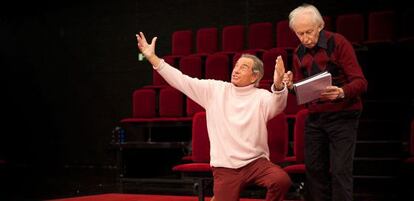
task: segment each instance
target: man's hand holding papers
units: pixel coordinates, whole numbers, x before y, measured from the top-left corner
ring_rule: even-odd
[[[309,77],[301,81],[297,82],[293,84],[293,87],[296,93],[297,101],[298,104],[304,104],[315,100],[321,98],[321,99],[332,100],[332,97],[334,93],[333,90],[332,82],[332,78],[330,73],[325,71]],[[337,94],[336,94],[335,98],[339,95]]]

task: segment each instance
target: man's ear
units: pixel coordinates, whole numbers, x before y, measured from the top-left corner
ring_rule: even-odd
[[[320,32],[324,27],[324,23],[321,23],[318,27],[318,32]]]
[[[255,83],[259,78],[259,73],[253,73],[252,80],[251,78],[251,83]]]

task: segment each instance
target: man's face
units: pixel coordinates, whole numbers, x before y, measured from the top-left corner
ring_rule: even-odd
[[[320,31],[322,30],[321,26],[314,22],[310,16],[305,14],[303,14],[296,17],[295,22],[292,28],[295,33],[303,45],[307,48],[312,48],[318,43],[319,35]]]
[[[257,73],[253,73],[252,69],[253,67],[253,60],[249,58],[241,57],[237,62],[234,67],[232,72],[231,83],[238,87],[242,87],[247,86],[253,83],[257,80],[258,76],[258,74]]]

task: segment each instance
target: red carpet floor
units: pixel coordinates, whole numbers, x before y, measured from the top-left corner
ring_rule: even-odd
[[[198,201],[197,197],[193,196],[183,196],[161,195],[156,195],[134,194],[102,194],[100,195],[83,196],[81,197],[68,198],[49,200],[50,201]],[[239,201],[261,201],[263,200],[257,199],[242,199]],[[211,199],[208,197],[204,200],[208,201]]]

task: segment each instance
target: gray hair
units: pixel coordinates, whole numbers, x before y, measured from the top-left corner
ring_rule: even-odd
[[[303,4],[290,12],[289,17],[289,26],[293,31],[293,27],[295,19],[298,15],[303,14],[310,16],[313,22],[318,25],[322,28],[324,27],[324,21],[320,13],[316,7],[310,4]]]
[[[256,74],[259,74],[258,78],[255,82],[255,85],[256,87],[259,86],[259,83],[262,78],[263,78],[264,72],[263,62],[256,56],[251,54],[242,54],[240,58],[248,58],[253,60],[252,72]]]

